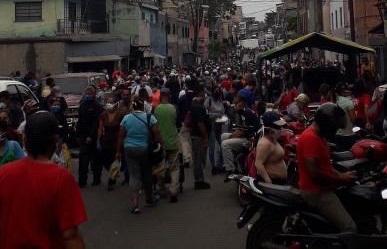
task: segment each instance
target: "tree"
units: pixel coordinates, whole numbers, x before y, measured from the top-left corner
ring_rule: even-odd
[[[275,27],[277,14],[276,12],[269,12],[265,14],[265,20],[266,28],[264,29],[268,30],[269,28],[272,29],[274,25]]]
[[[210,27],[213,27],[216,23],[219,18],[224,17],[225,17],[224,14],[229,11],[231,15],[235,13],[236,5],[234,4],[235,0],[210,0],[208,4],[209,6],[208,15],[208,19]]]

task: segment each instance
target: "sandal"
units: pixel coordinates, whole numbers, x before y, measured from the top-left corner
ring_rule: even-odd
[[[131,211],[132,214],[138,214],[142,211],[137,207],[133,207]]]

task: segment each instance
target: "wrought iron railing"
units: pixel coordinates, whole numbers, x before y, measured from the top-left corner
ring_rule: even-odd
[[[79,34],[102,33],[108,33],[109,31],[109,26],[107,21],[97,21],[83,20],[77,19],[73,20],[69,19],[58,19],[57,22],[57,33],[60,34],[64,35]]]

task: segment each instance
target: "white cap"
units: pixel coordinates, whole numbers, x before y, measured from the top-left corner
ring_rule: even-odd
[[[227,68],[227,70],[229,73],[232,69],[231,68]]]
[[[205,75],[209,75],[209,71],[205,71],[204,73]]]

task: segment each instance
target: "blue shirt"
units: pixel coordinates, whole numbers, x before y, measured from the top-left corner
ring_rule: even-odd
[[[11,140],[6,140],[3,152],[3,155],[0,156],[0,165],[2,165],[10,162],[16,160],[20,159],[26,156],[25,152],[22,149],[18,142]]]
[[[245,98],[246,104],[248,108],[251,108],[255,101],[255,96],[253,92],[251,90],[244,88],[239,91],[239,95],[243,96]]]
[[[126,133],[124,141],[124,148],[148,148],[148,134],[149,130],[147,126],[147,114],[143,112],[134,112],[136,113],[126,115],[123,119],[121,123]],[[156,119],[152,114],[150,121],[150,128],[157,123]],[[141,119],[142,121],[138,120]]]

